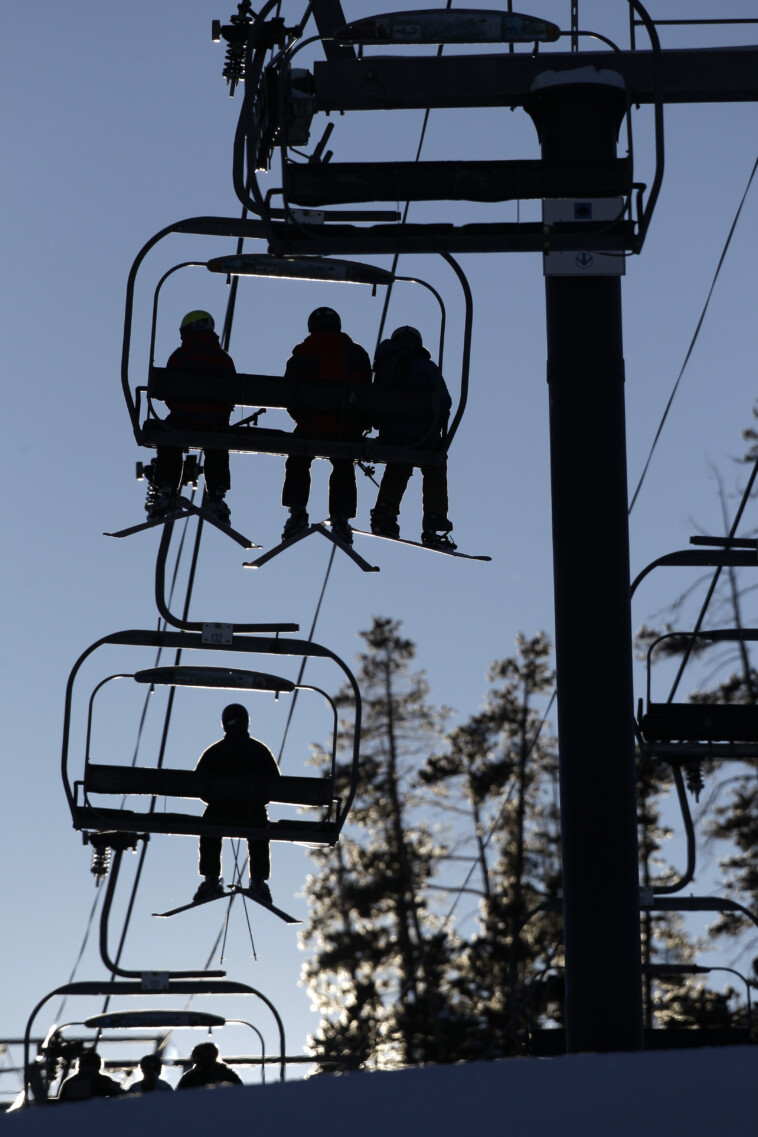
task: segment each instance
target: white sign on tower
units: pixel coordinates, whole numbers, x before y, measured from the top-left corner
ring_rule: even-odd
[[[545,276],[625,275],[625,257],[623,253],[611,254],[588,250],[576,251],[547,251],[543,257],[543,271]],[[543,224],[549,226],[557,222],[613,221],[619,217],[624,207],[624,201],[622,197],[588,199],[543,199]]]

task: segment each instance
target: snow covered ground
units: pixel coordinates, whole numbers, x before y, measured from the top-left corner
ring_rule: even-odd
[[[4,1127],[19,1137],[105,1131],[109,1137],[148,1137],[154,1133],[255,1132],[258,1137],[329,1137],[341,1133],[363,1137],[443,1137],[496,1130],[517,1137],[653,1137],[683,1133],[690,1137],[754,1137],[756,1130],[756,1081],[758,1077],[758,1047],[741,1047],[633,1054],[580,1055],[554,1059],[522,1059],[371,1074],[362,1073],[246,1088],[229,1087],[29,1109],[8,1115]]]

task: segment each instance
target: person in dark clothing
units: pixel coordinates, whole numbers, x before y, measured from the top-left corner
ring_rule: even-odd
[[[211,1042],[204,1042],[194,1047],[191,1056],[194,1065],[184,1073],[177,1085],[177,1089],[188,1088],[194,1088],[224,1084],[243,1085],[242,1081],[233,1069],[222,1062],[218,1060],[219,1052],[215,1044]]]
[[[142,1058],[139,1063],[142,1076],[140,1080],[131,1083],[125,1091],[129,1094],[138,1094],[152,1092],[173,1092],[173,1088],[170,1083],[160,1077],[163,1064],[159,1055],[155,1053],[149,1053]]]
[[[215,824],[262,828],[269,824],[266,807],[268,799],[256,790],[256,780],[281,776],[276,760],[269,748],[248,734],[249,717],[245,706],[230,703],[221,713],[225,736],[204,751],[196,767],[196,773],[212,781],[203,799],[208,803],[202,819]],[[199,874],[204,877],[193,898],[197,901],[224,894],[221,872],[222,837],[202,836],[199,841]],[[250,890],[267,903],[271,903],[271,893],[267,881],[270,875],[270,850],[268,840],[252,840],[248,841]],[[238,786],[226,793],[222,784],[214,788],[212,779],[225,777],[249,780],[249,794],[241,798]]]
[[[220,344],[213,317],[205,311],[197,310],[186,314],[180,325],[181,344],[167,360],[167,369],[194,373],[211,379],[219,376],[236,374],[234,362]],[[176,509],[176,500],[181,488],[184,457],[182,449],[170,446],[158,446],[145,509],[151,518],[164,516]],[[167,427],[182,430],[194,428],[210,432],[227,427],[235,404],[226,402],[190,402],[171,400],[166,402],[170,412],[164,421]],[[229,451],[210,449],[204,453],[205,500],[204,507],[225,524],[230,520],[230,512],[224,498],[230,487]]]
[[[62,1083],[58,1096],[58,1101],[81,1101],[97,1097],[120,1096],[126,1092],[119,1082],[100,1072],[102,1061],[101,1056],[94,1050],[87,1050],[79,1058],[77,1072]]]
[[[378,346],[375,361],[375,388],[400,392],[411,391],[429,394],[429,411],[420,417],[379,416],[377,423],[379,442],[433,450],[440,448],[451,406],[450,395],[439,368],[433,363],[417,329],[402,325]],[[421,541],[427,546],[453,552],[456,547],[449,535],[453,527],[448,517],[447,466],[421,466],[423,513]],[[375,505],[371,513],[371,531],[377,535],[397,538],[400,534],[398,516],[403,495],[413,471],[413,465],[402,463],[387,463]]]
[[[322,306],[311,313],[308,320],[308,337],[294,348],[285,370],[285,378],[318,382],[350,383],[370,385],[371,367],[367,352],[341,331],[341,321],[337,311]],[[331,459],[332,469],[329,484],[329,512],[332,531],[347,543],[352,544],[352,534],[349,521],[357,513],[357,493],[354,464],[352,459]],[[290,455],[285,464],[285,479],[282,492],[282,504],[291,511],[282,535],[283,540],[293,537],[309,525],[307,508],[310,491],[310,469],[313,458],[301,455]],[[325,437],[346,440],[359,440],[368,425],[361,416],[291,409],[289,412],[296,422],[294,436]]]

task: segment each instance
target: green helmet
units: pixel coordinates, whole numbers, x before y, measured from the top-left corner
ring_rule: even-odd
[[[203,310],[195,310],[186,314],[182,320],[180,326],[180,331],[213,331],[215,328],[215,323],[211,314]]]

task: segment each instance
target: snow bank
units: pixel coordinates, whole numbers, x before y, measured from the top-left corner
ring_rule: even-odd
[[[678,1131],[696,1137],[721,1133],[733,1137],[755,1137],[755,1087],[758,1076],[758,1047],[737,1047],[637,1054],[582,1055],[551,1059],[524,1059],[383,1073],[360,1073],[263,1086],[218,1088],[29,1109],[8,1115],[4,1128],[18,1137],[43,1137],[105,1131],[109,1137],[149,1137],[153,1134],[213,1132],[221,1125],[226,1132],[254,1132],[266,1137],[334,1137],[335,1132],[364,1137],[457,1137],[484,1126],[501,1128],[517,1137],[662,1137]]]

